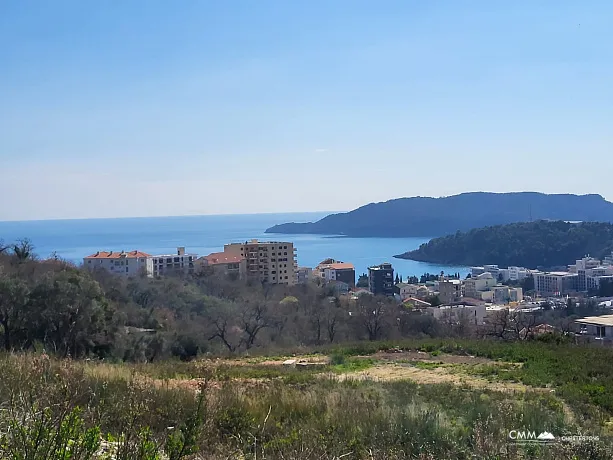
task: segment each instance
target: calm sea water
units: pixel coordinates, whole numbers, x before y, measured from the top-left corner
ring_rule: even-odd
[[[357,274],[366,272],[368,266],[385,262],[392,262],[396,272],[404,276],[419,275],[425,273],[454,272],[467,273],[466,267],[451,267],[406,260],[394,259],[392,255],[416,248],[428,240],[423,238],[352,238],[315,235],[269,235],[264,233],[265,229],[279,223],[312,221],[323,217],[326,213],[293,213],[289,214],[274,214],[133,218],[0,222],[0,238],[7,242],[27,237],[34,243],[36,253],[41,257],[46,257],[55,251],[62,257],[80,264],[83,258],[100,250],[128,251],[136,249],[152,254],[174,253],[177,246],[186,246],[186,251],[202,255],[222,251],[224,243],[245,241],[251,239],[293,241],[296,247],[299,266],[313,267],[327,257],[355,264]]]

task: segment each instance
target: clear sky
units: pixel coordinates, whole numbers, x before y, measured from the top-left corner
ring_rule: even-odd
[[[218,0],[212,1],[106,0],[0,1],[0,220],[335,210],[350,209],[369,202],[414,195],[440,196],[475,190],[598,193],[613,201],[613,1],[378,0]]]

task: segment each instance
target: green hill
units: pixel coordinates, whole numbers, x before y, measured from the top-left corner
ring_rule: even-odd
[[[550,267],[567,265],[588,254],[600,258],[610,253],[613,248],[613,224],[594,222],[572,223],[561,221],[537,221],[526,223],[517,223],[480,228],[432,239],[415,250],[406,252],[394,257],[441,264],[468,265],[497,264],[501,266]]]
[[[354,237],[435,237],[486,226],[499,225],[538,219],[549,220],[613,222],[613,203],[607,201],[599,195],[548,194],[532,192],[498,193],[472,192],[440,198],[420,197],[401,198],[379,203],[371,203],[349,212],[332,214],[316,222],[279,224],[266,230],[266,233],[343,235]]]

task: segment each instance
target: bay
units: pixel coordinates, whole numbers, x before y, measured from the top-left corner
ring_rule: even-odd
[[[393,255],[417,248],[421,244],[427,242],[429,238],[354,238],[318,235],[293,235],[265,234],[265,229],[284,222],[302,222],[318,220],[329,213],[279,213],[270,214],[191,216],[27,221],[0,222],[0,238],[7,242],[12,242],[22,238],[29,238],[35,246],[35,253],[40,257],[47,257],[54,252],[64,258],[80,265],[84,256],[100,251],[140,250],[152,254],[163,254],[174,253],[179,245],[186,247],[186,251],[200,255],[223,251],[223,244],[258,239],[264,241],[292,241],[297,249],[298,265],[312,267],[327,258],[354,263],[357,275],[367,272],[367,267],[385,262],[392,263],[396,272],[404,277],[426,273],[468,273],[467,267],[457,266],[444,266],[408,260],[394,259]]]

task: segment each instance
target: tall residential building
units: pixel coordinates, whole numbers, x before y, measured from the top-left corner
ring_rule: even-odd
[[[113,251],[107,252],[103,251],[99,251],[83,259],[84,267],[90,270],[103,269],[111,273],[122,276],[135,276],[143,274],[150,277],[153,276],[153,260],[151,255],[140,251],[135,250],[130,252],[120,251]]]
[[[209,254],[196,260],[197,264],[203,267],[209,267],[217,273],[225,275],[235,275],[239,278],[245,278],[247,271],[247,262],[245,257],[228,254],[223,252]]]
[[[297,281],[297,265],[296,250],[292,242],[261,242],[254,238],[253,240],[242,243],[233,243],[224,245],[224,253],[237,256],[244,257],[247,262],[247,275],[258,278],[262,282],[270,284],[281,284],[294,285]]]
[[[353,265],[354,264],[337,261],[333,259],[326,259],[319,264],[315,269],[315,275],[321,278],[325,281],[339,281],[347,284],[349,288],[355,288],[355,269]]]
[[[576,274],[565,272],[539,272],[534,274],[535,290],[539,296],[558,296],[577,291],[578,279],[578,275]]]
[[[369,291],[374,295],[394,296],[394,271],[392,265],[389,263],[384,263],[380,265],[369,267],[368,271]]]
[[[462,284],[461,280],[453,279],[446,279],[438,281],[438,286],[439,298],[442,303],[451,303],[456,302],[460,300],[462,296]]]
[[[152,256],[153,262],[153,276],[159,276],[175,274],[189,274],[194,273],[195,266],[195,262],[197,258],[197,254],[187,254],[184,247],[178,247],[176,254],[160,255]]]

